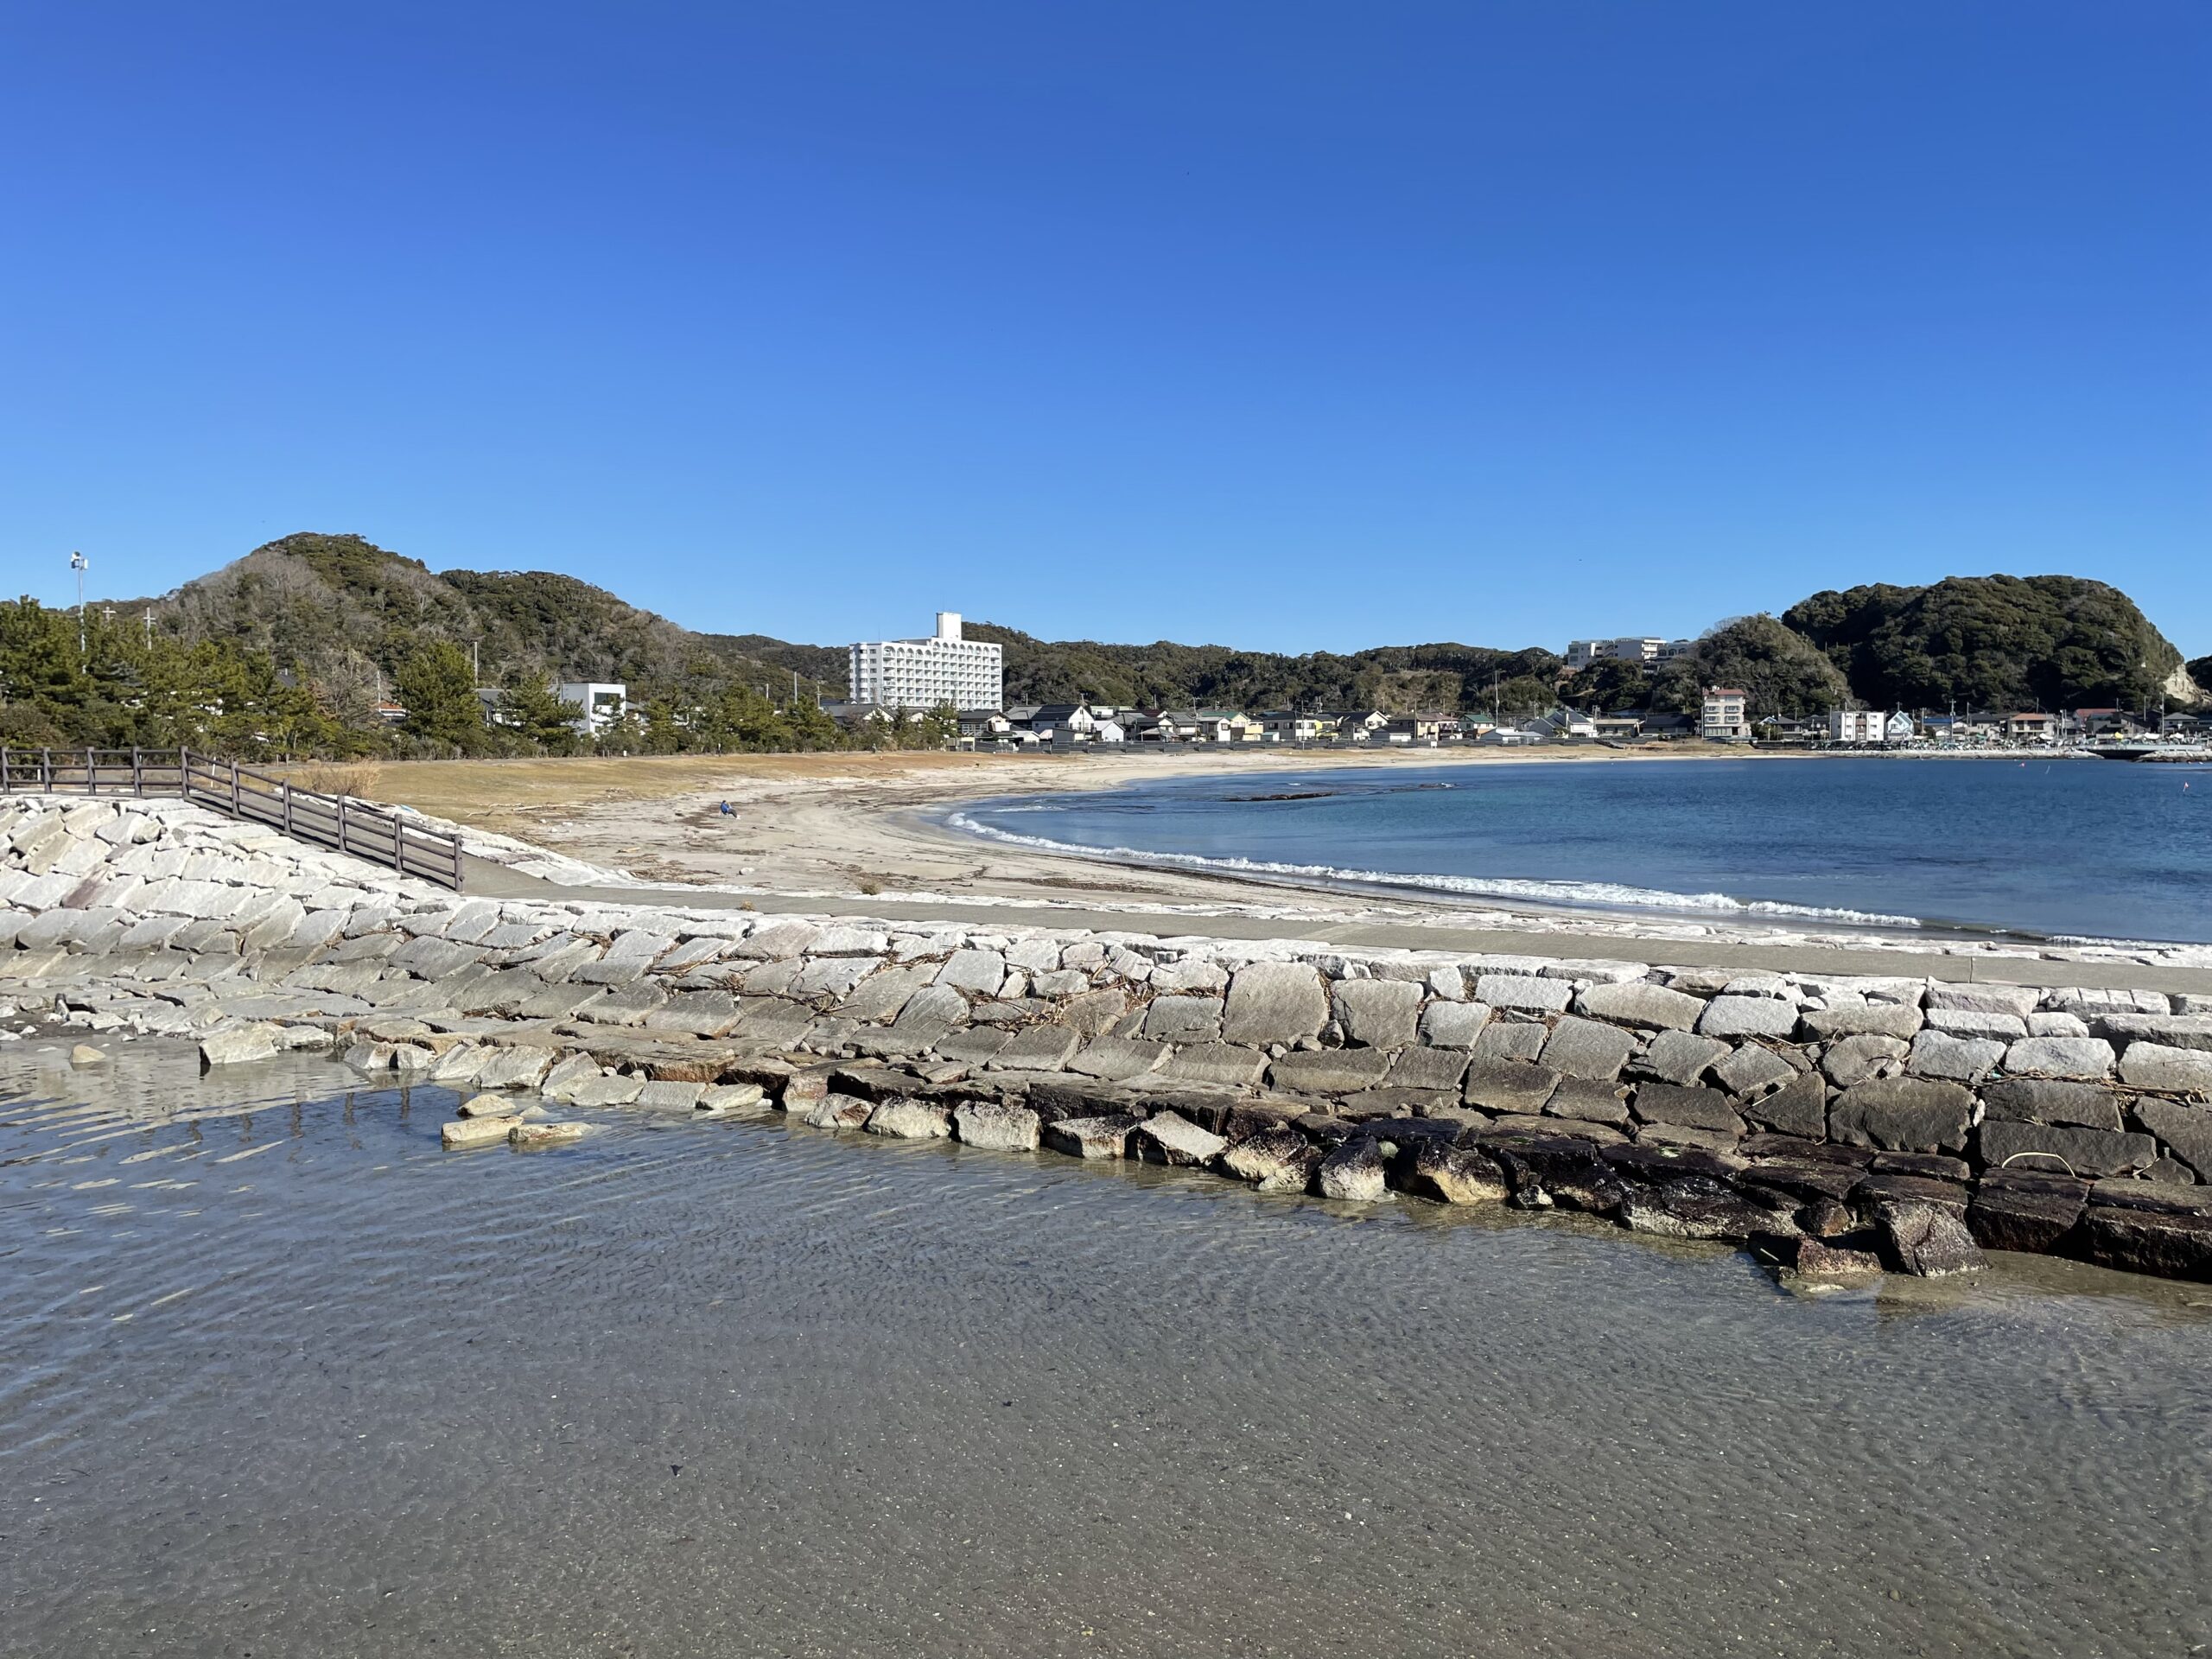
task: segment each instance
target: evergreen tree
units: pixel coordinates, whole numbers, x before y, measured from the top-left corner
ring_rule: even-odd
[[[547,753],[564,756],[577,753],[582,745],[575,726],[582,713],[580,704],[561,700],[550,684],[525,675],[505,689],[499,702],[499,714],[511,729],[529,744]]]
[[[487,747],[484,721],[467,654],[450,641],[439,639],[419,645],[400,669],[396,679],[400,700],[408,711],[403,729],[426,742],[452,753],[480,753]]]

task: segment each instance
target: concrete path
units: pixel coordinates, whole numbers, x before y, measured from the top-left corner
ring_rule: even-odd
[[[901,919],[1240,939],[1292,939],[1351,947],[1646,961],[1669,966],[1923,977],[1952,982],[1985,981],[2024,985],[2134,988],[2212,995],[2212,969],[2146,967],[2131,963],[1978,957],[1887,949],[1674,940],[1470,928],[1412,923],[1277,920],[1233,914],[1192,916],[992,904],[729,893],[685,887],[658,888],[567,887],[555,884],[471,857],[463,890],[471,896],[754,910],[771,914],[845,915]]]

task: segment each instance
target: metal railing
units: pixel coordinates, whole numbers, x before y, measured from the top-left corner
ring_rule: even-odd
[[[300,789],[285,780],[185,749],[11,749],[0,746],[0,792],[175,797],[457,891],[463,882],[462,846],[458,836],[409,823],[404,815],[357,798]]]

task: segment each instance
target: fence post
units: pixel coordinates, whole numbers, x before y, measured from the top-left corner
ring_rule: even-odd
[[[53,793],[53,772],[52,751],[50,747],[41,748],[41,792]]]
[[[230,803],[232,817],[238,817],[240,813],[240,785],[238,764],[233,760],[230,764]]]
[[[341,794],[337,797],[337,849],[342,855],[347,852],[346,823],[346,798]]]
[[[283,824],[285,832],[289,835],[293,832],[292,787],[288,779],[281,785],[282,796]]]
[[[87,795],[98,795],[98,750],[88,746],[84,751],[86,783]]]
[[[143,797],[144,791],[143,769],[142,752],[138,746],[134,745],[131,750],[131,784],[133,795]]]

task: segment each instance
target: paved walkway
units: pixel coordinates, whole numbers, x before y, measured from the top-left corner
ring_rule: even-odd
[[[463,889],[468,895],[752,910],[772,914],[845,915],[901,919],[1241,939],[1292,939],[1351,947],[1647,961],[1670,966],[1924,977],[1945,981],[2133,988],[2212,995],[2212,969],[2143,967],[2135,964],[2011,958],[1999,960],[1899,950],[1675,940],[1468,928],[1428,924],[1281,920],[1234,914],[1193,916],[995,904],[728,893],[685,887],[662,888],[567,887],[557,885],[471,857]]]

